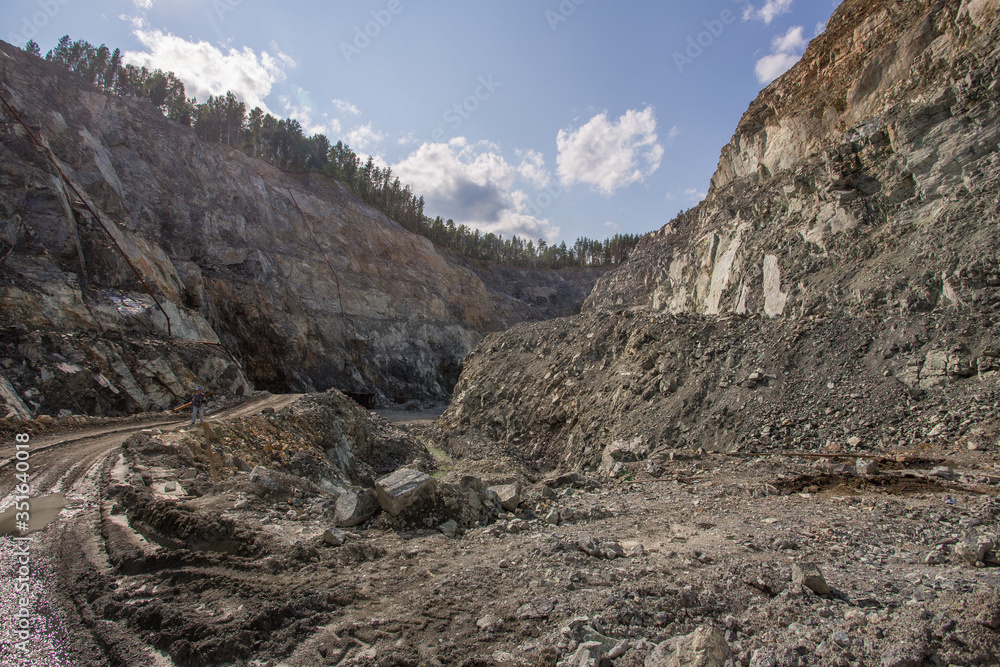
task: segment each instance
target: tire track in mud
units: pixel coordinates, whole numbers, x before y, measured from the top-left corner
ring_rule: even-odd
[[[166,666],[175,664],[167,653],[147,644],[126,624],[107,619],[102,605],[118,588],[121,577],[114,566],[116,547],[108,538],[107,501],[110,472],[119,459],[115,451],[132,434],[154,428],[173,431],[190,423],[187,419],[145,422],[128,428],[81,429],[43,439],[31,452],[31,498],[64,492],[68,504],[54,524],[32,535],[30,571],[31,630],[26,653],[17,649],[13,623],[4,623],[0,632],[0,664],[15,666],[135,665]],[[14,618],[19,601],[12,582],[18,567],[12,537],[0,537],[0,570],[4,584],[0,590],[0,612],[6,620]],[[267,396],[221,412],[216,418],[245,416],[266,408],[280,409],[300,398],[296,395]],[[16,482],[14,466],[0,465],[0,489],[13,489]],[[0,509],[12,503],[13,490],[0,501]],[[218,582],[218,572],[207,577]]]

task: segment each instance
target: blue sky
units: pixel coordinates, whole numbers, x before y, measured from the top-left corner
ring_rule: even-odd
[[[308,132],[323,132],[334,142],[342,139],[363,156],[371,153],[427,199],[427,212],[488,231],[552,241],[654,231],[704,196],[723,145],[728,142],[742,113],[763,87],[793,64],[839,4],[839,0],[738,0],[610,2],[597,0],[467,0],[461,3],[426,0],[355,0],[267,2],[260,0],[6,0],[0,8],[0,38],[21,46],[32,36],[46,52],[63,35],[123,49],[129,62],[174,71],[199,100],[230,89],[251,106],[259,104],[278,117],[296,117]]]

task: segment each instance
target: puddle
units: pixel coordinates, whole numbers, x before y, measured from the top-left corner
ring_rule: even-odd
[[[437,479],[444,477],[455,468],[455,463],[445,451],[418,437],[418,439],[427,449],[434,459],[437,464],[437,469],[433,472],[431,476]]]
[[[18,510],[14,505],[0,515],[0,535],[27,535],[41,530],[59,516],[62,509],[66,507],[67,503],[65,496],[60,493],[37,498],[32,498],[28,500],[29,509],[27,513],[29,514],[28,529],[24,530],[18,527],[20,522],[16,521]]]

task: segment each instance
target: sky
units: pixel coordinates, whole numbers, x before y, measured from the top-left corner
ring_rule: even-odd
[[[798,61],[810,40],[821,32],[840,0],[637,0],[612,3],[606,0],[290,0],[281,3],[258,0],[5,0],[0,7],[0,38],[20,47],[33,38],[45,53],[64,35],[123,50],[127,62],[175,72],[198,101],[230,90],[250,108],[258,105],[278,117],[296,118],[308,134],[321,133],[388,167],[426,201],[425,212],[489,232],[554,242],[652,232],[704,198],[722,148],[731,138],[741,116],[760,91]]]

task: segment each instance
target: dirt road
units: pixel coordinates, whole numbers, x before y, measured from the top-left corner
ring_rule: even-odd
[[[149,429],[176,430],[190,425],[189,417],[170,419],[154,418],[140,424],[85,428],[30,440],[27,461],[32,499],[62,493],[68,502],[59,519],[43,531],[32,535],[29,543],[17,543],[11,536],[2,537],[0,557],[0,612],[4,621],[0,635],[0,665],[28,665],[173,664],[137,640],[108,638],[106,630],[93,626],[93,614],[74,586],[83,582],[75,577],[110,576],[100,509],[106,492],[106,473],[122,442],[134,433]],[[267,395],[211,415],[208,421],[248,415],[266,408],[279,409],[299,398],[294,395]],[[5,509],[14,504],[18,482],[14,457],[0,461],[0,489],[4,494],[0,507]],[[15,619],[23,605],[18,604],[25,593],[30,594],[30,636],[19,651]],[[18,580],[19,560],[28,560],[29,575]],[[14,455],[14,443],[8,443],[3,454]],[[29,547],[27,557],[23,553],[25,544]]]

